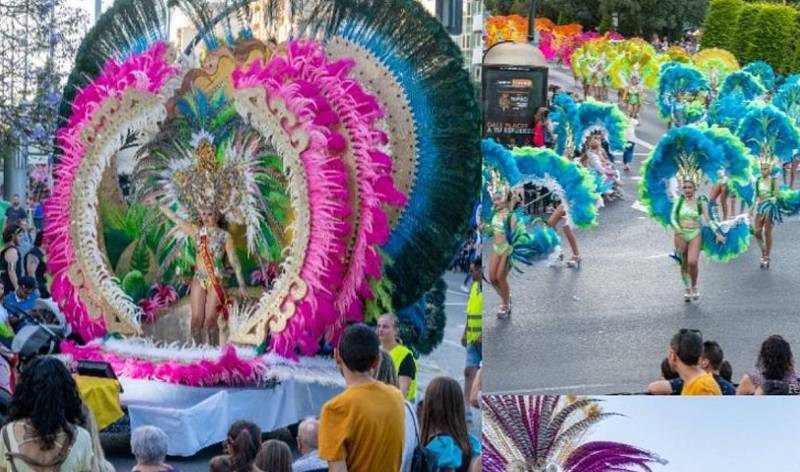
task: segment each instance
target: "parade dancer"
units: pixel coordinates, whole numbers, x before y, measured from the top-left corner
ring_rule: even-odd
[[[781,210],[778,201],[777,183],[773,175],[774,167],[774,161],[768,158],[762,158],[760,162],[760,174],[756,181],[756,203],[754,207],[754,234],[762,253],[760,264],[761,269],[768,269],[770,264],[770,257],[773,240],[773,230],[775,225],[782,222]]]
[[[670,128],[679,128],[702,119],[704,112],[702,105],[691,103],[699,94],[708,91],[708,84],[704,75],[696,67],[676,62],[669,62],[662,65],[659,72],[657,100],[660,118],[668,123]]]
[[[552,253],[558,245],[559,239],[555,229],[561,221],[565,221],[565,234],[573,250],[570,267],[578,267],[580,259],[571,227],[587,228],[596,225],[597,212],[594,205],[598,197],[594,190],[594,183],[590,175],[574,162],[564,158],[547,148],[524,147],[507,150],[489,138],[483,141],[484,171],[484,201],[491,198],[493,213],[486,218],[491,222],[488,229],[493,235],[493,245],[489,271],[490,281],[500,294],[502,302],[498,316],[505,317],[510,313],[510,295],[507,288],[508,268],[516,268],[519,272],[521,265],[530,265]],[[507,189],[512,185],[516,186],[532,181],[559,196],[561,200],[559,206],[547,222],[537,219],[530,223],[520,211],[514,211],[512,193]]]
[[[512,193],[506,188],[498,185],[492,193],[493,214],[491,218],[489,232],[492,238],[492,250],[488,272],[489,281],[497,292],[501,299],[501,304],[497,313],[497,318],[505,318],[511,315],[510,294],[510,288],[508,282],[508,275],[510,267],[508,260],[512,250],[505,232],[506,220],[511,220],[507,223],[512,226],[516,225],[515,217],[509,209],[512,202]]]
[[[701,247],[701,217],[711,223],[716,235],[716,241],[724,244],[725,238],[718,231],[718,226],[712,217],[708,198],[703,195],[697,195],[699,184],[699,175],[691,163],[685,163],[678,175],[682,186],[682,193],[675,201],[671,214],[671,224],[675,231],[674,238],[675,252],[681,262],[681,276],[686,288],[685,301],[698,300],[700,296],[697,287],[699,268],[698,264]]]
[[[717,220],[708,198],[700,193],[700,184],[704,173],[715,185],[723,171],[731,181],[746,185],[751,181],[750,160],[739,141],[727,129],[687,126],[670,130],[659,142],[650,157],[643,163],[640,199],[653,219],[673,231],[674,257],[680,264],[681,277],[684,284],[684,302],[698,300],[699,255],[702,250],[711,261],[724,262],[739,256],[747,250],[750,230],[748,215],[741,215],[721,222]],[[670,184],[676,180],[680,187],[679,195],[671,195]]]
[[[760,264],[761,269],[769,269],[773,242],[773,233],[775,225],[783,221],[783,216],[796,213],[799,209],[796,202],[800,201],[800,193],[788,189],[781,191],[776,175],[782,163],[791,163],[796,149],[800,148],[800,135],[788,115],[772,105],[762,106],[752,105],[740,125],[737,135],[753,156],[757,156],[760,174],[755,180],[755,203],[751,211],[755,221],[754,234],[762,253]]]
[[[627,89],[627,92],[625,96],[625,102],[627,106],[629,118],[630,117],[638,120],[644,88],[638,73],[634,73],[631,77],[631,83]]]

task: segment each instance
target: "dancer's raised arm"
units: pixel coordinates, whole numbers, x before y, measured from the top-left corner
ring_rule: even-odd
[[[198,229],[196,226],[184,220],[168,207],[165,205],[159,205],[158,207],[162,213],[185,233],[189,236],[194,236]]]

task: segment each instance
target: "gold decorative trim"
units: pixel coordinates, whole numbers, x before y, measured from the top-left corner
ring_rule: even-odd
[[[309,287],[300,275],[310,237],[310,206],[306,174],[301,154],[309,146],[309,136],[301,129],[297,129],[298,119],[287,107],[283,100],[273,97],[268,100],[262,87],[237,90],[234,94],[234,103],[239,114],[273,145],[283,159],[287,172],[290,197],[296,218],[290,227],[293,237],[290,245],[284,248],[283,270],[271,289],[262,295],[256,314],[235,332],[231,334],[230,340],[237,343],[260,344],[266,339],[267,329],[271,332],[282,332],[296,311],[296,301],[304,299]]]
[[[326,45],[327,54],[332,61],[350,58],[356,60],[352,70],[361,86],[377,97],[384,110],[384,123],[375,127],[388,131],[390,150],[386,153],[392,158],[393,164],[392,173],[397,189],[409,196],[416,180],[418,150],[415,123],[409,100],[403,88],[390,71],[382,66],[380,60],[368,50],[340,36],[333,36]],[[390,224],[393,228],[404,212],[404,208],[387,207],[386,212]]]

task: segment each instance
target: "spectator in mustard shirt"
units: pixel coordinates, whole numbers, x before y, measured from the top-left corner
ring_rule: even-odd
[[[722,395],[721,390],[713,376],[705,371],[698,365],[703,349],[703,339],[700,330],[682,329],[672,337],[668,353],[669,366],[680,376],[684,384],[681,395]]]
[[[355,324],[345,328],[335,353],[335,360],[345,379],[346,389],[323,405],[320,419],[319,440],[319,458],[328,462],[330,472],[357,472],[400,471],[405,431],[405,416],[403,396],[397,388],[375,380],[371,377],[371,371],[378,367],[380,356],[380,344],[377,334],[365,324]]]

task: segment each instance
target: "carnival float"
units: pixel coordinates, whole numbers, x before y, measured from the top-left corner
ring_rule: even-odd
[[[425,354],[438,344],[444,324],[444,283],[440,280],[467,229],[480,184],[479,110],[459,50],[439,23],[414,0],[321,0],[291,12],[275,8],[263,14],[268,25],[290,25],[289,40],[256,37],[251,29],[251,1],[157,0],[117,0],[84,39],[63,96],[54,191],[45,206],[45,228],[53,295],[77,338],[62,343],[61,351],[77,361],[106,361],[120,379],[131,426],[156,423],[170,435],[170,454],[189,455],[224,438],[224,427],[243,416],[270,430],[317,413],[322,403],[342,387],[342,379],[329,354],[347,323],[373,320],[382,313],[397,312],[410,342]],[[178,8],[193,24],[198,34],[183,50],[169,40],[169,10]]]

